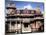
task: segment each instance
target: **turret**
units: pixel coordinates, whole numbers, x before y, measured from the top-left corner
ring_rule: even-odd
[[[36,8],[36,14],[41,14],[40,7],[38,5]]]
[[[13,3],[9,3],[6,8],[8,13],[8,14],[13,15],[15,14],[16,8],[15,4]]]

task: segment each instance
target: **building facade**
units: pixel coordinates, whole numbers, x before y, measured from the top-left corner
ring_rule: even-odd
[[[41,9],[31,10],[32,9],[29,10],[26,8],[22,10],[17,10],[17,8],[12,5],[8,7],[6,7],[8,13],[5,15],[8,15],[4,17],[6,17],[6,21],[5,25],[6,29],[6,33],[28,33],[35,32],[39,32],[44,31],[44,19],[43,15],[40,10]]]

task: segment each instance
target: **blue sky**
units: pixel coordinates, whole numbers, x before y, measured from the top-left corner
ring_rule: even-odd
[[[6,5],[11,2],[15,4],[17,8],[21,9],[22,8],[26,8],[26,7],[30,9],[30,8],[33,9],[37,7],[38,5],[41,11],[44,11],[44,3],[42,2],[32,2],[20,1],[6,1],[6,3],[5,1]]]

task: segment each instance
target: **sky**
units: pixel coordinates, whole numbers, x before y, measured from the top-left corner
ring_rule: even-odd
[[[24,9],[26,8],[31,9],[35,9],[38,5],[40,9],[43,13],[44,9],[44,3],[42,2],[32,2],[20,1],[6,1],[5,3],[7,6],[10,2],[14,3],[17,9]]]
[[[35,1],[40,2],[44,2],[44,0],[5,0],[8,1],[34,1],[37,2]]]

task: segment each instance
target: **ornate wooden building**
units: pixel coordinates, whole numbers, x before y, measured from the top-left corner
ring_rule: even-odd
[[[5,18],[6,16],[6,24],[5,22],[6,26],[5,25],[6,29],[6,33],[24,33],[35,32],[39,32],[44,31],[44,26],[43,28],[44,24],[44,19],[43,15],[40,10],[40,9],[37,8],[36,10],[30,10],[32,9],[28,10],[27,8],[21,10],[17,10],[17,8],[13,5],[15,4],[11,4],[7,7],[6,8],[6,9],[8,13],[7,12]]]

